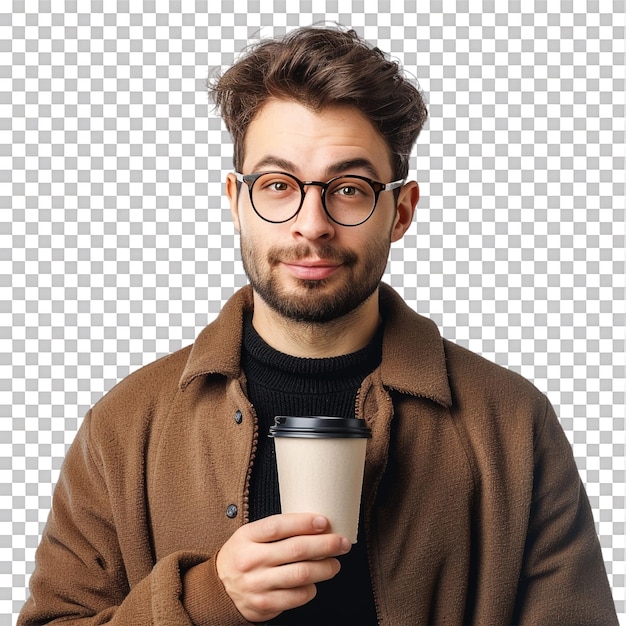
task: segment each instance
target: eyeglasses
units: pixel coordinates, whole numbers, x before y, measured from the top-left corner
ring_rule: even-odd
[[[305,186],[317,186],[321,188],[321,199],[324,210],[332,221],[343,226],[357,226],[367,221],[374,212],[380,193],[398,188],[404,183],[403,179],[384,184],[359,175],[345,175],[333,178],[327,182],[313,181],[301,181],[293,175],[283,172],[263,172],[244,175],[235,172],[236,179],[247,185],[252,206],[257,215],[268,222],[277,224],[287,222],[297,215],[303,204],[306,192]]]

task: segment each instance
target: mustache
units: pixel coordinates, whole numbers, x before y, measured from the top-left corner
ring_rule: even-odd
[[[304,244],[293,247],[285,248],[274,247],[268,251],[268,259],[273,266],[281,262],[293,262],[305,259],[316,258],[336,264],[353,265],[357,262],[357,255],[351,251],[339,249],[329,244],[314,247]]]

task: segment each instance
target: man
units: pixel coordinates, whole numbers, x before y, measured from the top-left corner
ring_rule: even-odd
[[[31,581],[32,594],[20,617],[19,625],[52,623],[144,625],[275,623],[300,624],[617,624],[591,512],[566,439],[546,398],[526,381],[440,338],[433,324],[411,311],[394,291],[381,283],[391,242],[401,239],[411,223],[419,195],[417,182],[407,180],[409,154],[427,115],[421,95],[385,56],[348,31],[309,27],[257,45],[210,87],[232,136],[236,172],[227,176],[226,189],[250,286],[235,294],[194,345],[149,365],[122,382],[90,410],[65,461]],[[268,430],[276,414],[341,416],[365,420],[373,435],[367,451],[359,540],[355,546],[330,531],[327,519],[314,513],[280,514],[275,461]]]

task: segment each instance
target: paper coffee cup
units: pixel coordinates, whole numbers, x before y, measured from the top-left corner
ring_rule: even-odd
[[[275,444],[282,512],[310,512],[324,515],[329,520],[331,531],[345,536],[354,544],[357,540],[359,514],[367,438],[371,438],[371,431],[361,419],[313,416],[302,417],[277,416],[268,436],[274,438]]]

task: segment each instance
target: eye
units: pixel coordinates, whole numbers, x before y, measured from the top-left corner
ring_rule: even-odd
[[[341,185],[334,193],[339,195],[347,197],[352,197],[357,195],[361,192],[358,188],[352,185]]]
[[[371,189],[367,183],[357,178],[346,177],[338,179],[329,187],[329,193],[339,199],[349,199],[362,197],[371,195]]]
[[[274,191],[278,192],[287,190],[288,186],[284,181],[275,181],[277,182],[272,182],[267,185],[267,187]]]
[[[270,193],[282,194],[296,190],[298,190],[297,184],[291,179],[287,177],[274,174],[268,174],[261,177],[258,181],[259,190]]]

